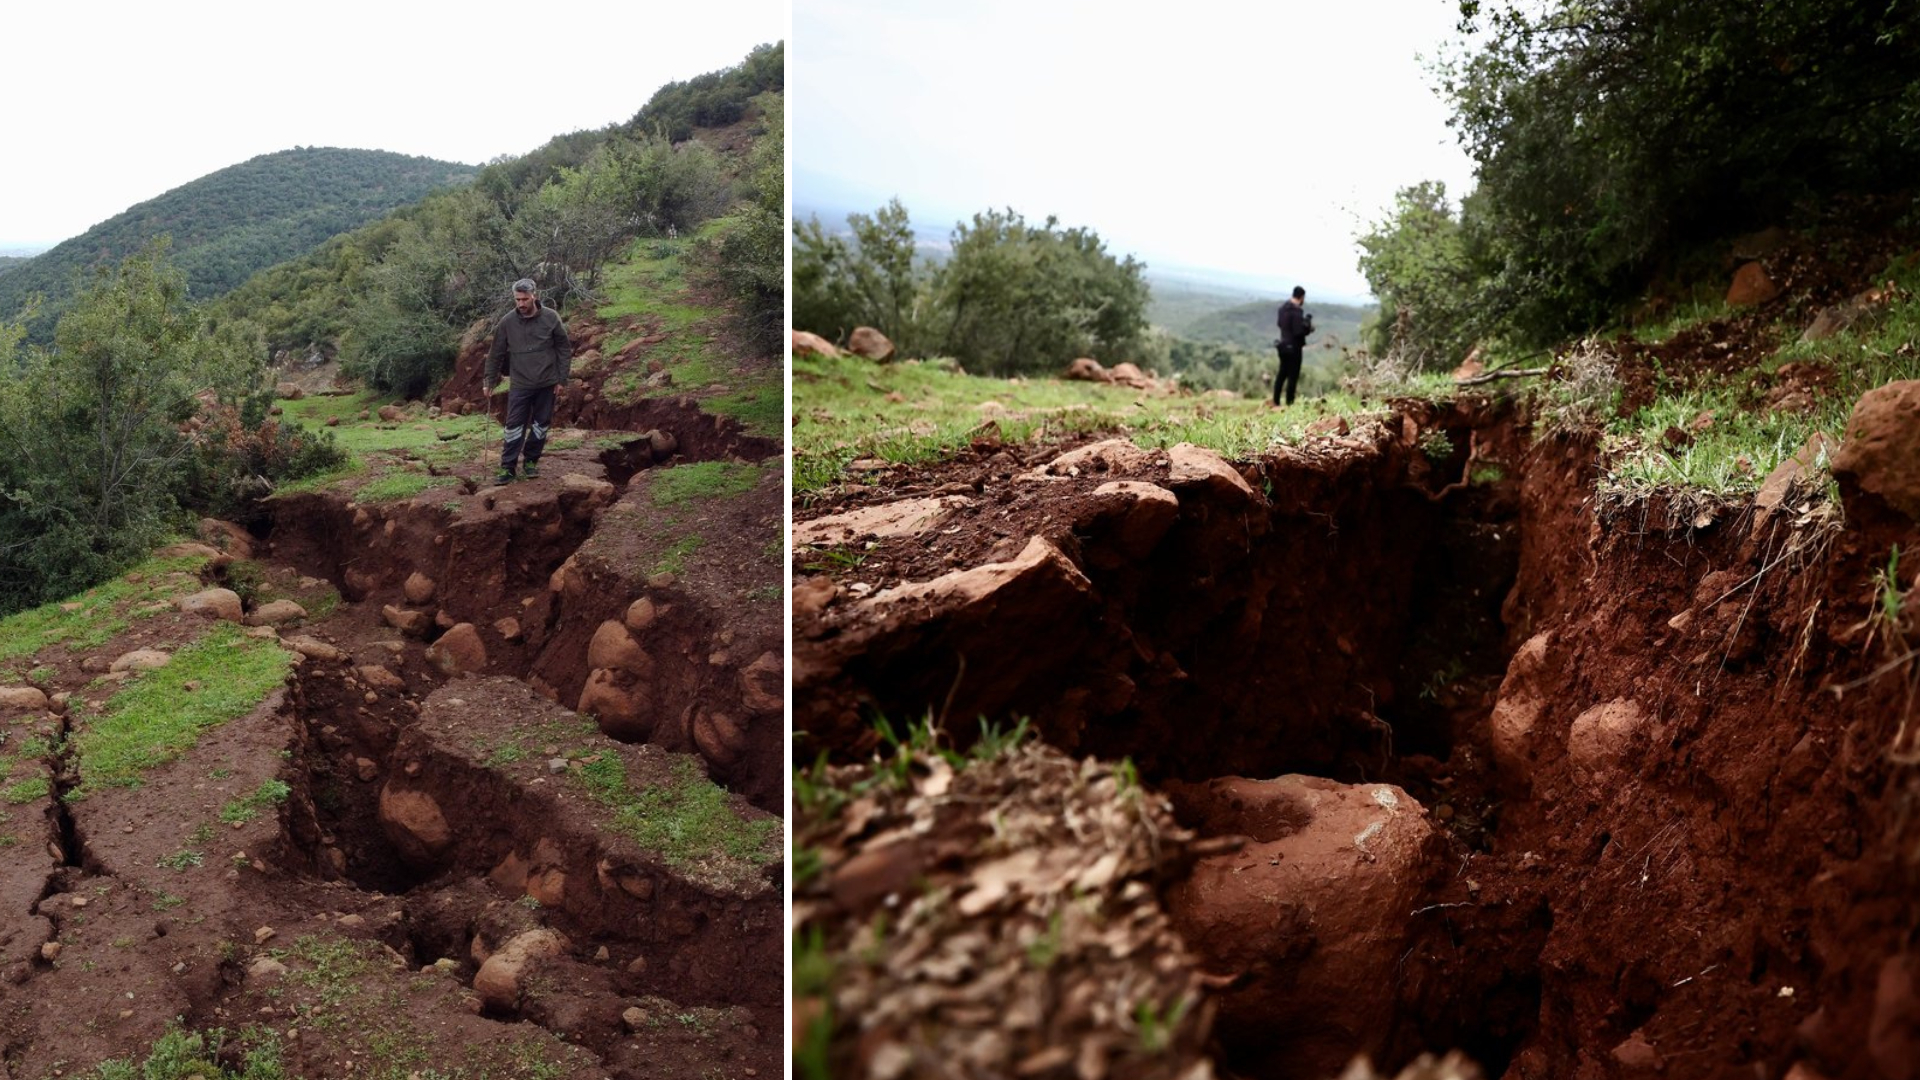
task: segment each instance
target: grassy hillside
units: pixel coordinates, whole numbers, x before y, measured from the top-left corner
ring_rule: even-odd
[[[172,238],[172,262],[186,273],[192,296],[205,299],[231,290],[262,269],[303,254],[329,238],[383,216],[394,208],[418,201],[434,189],[471,180],[477,171],[471,166],[381,151],[314,147],[263,155],[218,171],[135,206],[0,275],[0,317],[12,317],[34,292],[46,300],[29,330],[33,340],[46,341],[77,280],[94,267],[114,264],[162,233]]]
[[[1195,341],[1220,343],[1263,352],[1270,351],[1276,332],[1276,321],[1279,299],[1245,303],[1192,315],[1186,321],[1164,324],[1177,335]],[[1372,314],[1372,308],[1316,302],[1309,297],[1305,309],[1314,316],[1316,331],[1309,343],[1315,346],[1353,347],[1358,343],[1359,329],[1363,321]]]

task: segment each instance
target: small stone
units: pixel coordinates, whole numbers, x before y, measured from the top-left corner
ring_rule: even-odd
[[[276,932],[273,928],[266,926],[261,926],[254,931],[254,937],[257,945],[263,944],[276,936]]]
[[[87,897],[75,895],[70,898],[71,905],[76,908],[83,908],[87,906],[89,902]]]
[[[362,782],[371,782],[377,778],[379,774],[378,764],[369,758],[357,757],[354,763],[356,774]]]
[[[547,766],[550,772],[555,774],[564,773],[568,767],[568,763],[566,759],[562,758],[552,758],[547,762]]]
[[[357,929],[365,926],[365,920],[363,916],[351,913],[340,916],[336,921],[337,926],[348,929]]]
[[[594,958],[597,962],[607,962],[610,958],[610,953],[607,947],[603,945],[597,949]]]
[[[630,1007],[622,1012],[622,1020],[629,1032],[638,1032],[647,1022],[649,1015],[647,1011],[638,1007]]]

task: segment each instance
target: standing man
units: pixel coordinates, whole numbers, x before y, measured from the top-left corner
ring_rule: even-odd
[[[523,278],[513,284],[515,310],[499,320],[485,365],[480,397],[485,406],[504,367],[509,380],[503,449],[496,486],[513,482],[524,451],[524,476],[530,479],[539,476],[538,461],[545,447],[554,406],[556,388],[569,378],[572,346],[558,312],[539,303],[536,282]]]
[[[1294,286],[1290,299],[1280,305],[1277,322],[1280,335],[1275,342],[1279,356],[1280,364],[1274,387],[1273,403],[1276,408],[1281,404],[1281,393],[1284,385],[1286,405],[1293,403],[1302,366],[1303,352],[1306,339],[1313,331],[1312,318],[1303,311],[1305,292],[1304,287]]]

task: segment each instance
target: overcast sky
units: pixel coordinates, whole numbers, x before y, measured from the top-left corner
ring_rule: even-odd
[[[9,104],[0,171],[0,252],[24,244],[48,246],[184,183],[258,155],[301,145],[385,150],[471,164],[532,150],[555,135],[630,119],[660,85],[738,64],[754,46],[785,40],[789,24],[787,0],[574,0],[562,4],[340,0],[276,2],[83,3],[8,3],[1,66]]]
[[[1035,222],[1055,213],[1064,225],[1090,226],[1118,253],[1134,253],[1153,268],[1200,267],[1260,277],[1275,291],[1299,282],[1324,299],[1365,295],[1352,236],[1383,215],[1397,189],[1425,179],[1443,180],[1456,200],[1471,187],[1472,169],[1446,124],[1448,112],[1421,63],[1454,37],[1458,0],[1185,0],[1133,7],[1081,0],[795,0],[789,64],[789,124],[796,207],[822,202],[870,211],[895,194],[908,207],[919,236],[945,238],[957,218],[1008,205]]]

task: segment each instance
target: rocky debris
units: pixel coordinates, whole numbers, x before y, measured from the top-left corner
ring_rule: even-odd
[[[288,599],[277,599],[261,605],[254,611],[249,621],[254,626],[277,626],[306,618],[309,614],[304,607],[295,601]]]
[[[234,558],[246,559],[255,557],[257,545],[252,536],[245,528],[235,523],[212,518],[201,518],[198,524],[198,535],[202,540]]]
[[[527,931],[516,936],[491,953],[481,966],[474,980],[474,989],[489,1008],[502,1012],[517,1011],[526,983],[540,962],[564,954],[568,947],[566,939],[556,931],[543,928]]]
[[[651,598],[643,596],[631,602],[624,613],[623,620],[627,628],[637,633],[647,630],[658,616],[658,606]]]
[[[1176,492],[1184,488],[1202,488],[1217,496],[1222,496],[1231,502],[1259,501],[1251,486],[1238,471],[1215,451],[1181,442],[1168,450],[1170,465],[1169,482]]]
[[[1894,1080],[1913,1080],[1920,1075],[1920,976],[1920,964],[1912,954],[1889,956],[1881,965],[1875,991],[1873,1012],[1868,1031],[1866,1051],[1884,1077]]]
[[[849,338],[848,351],[864,358],[878,362],[886,362],[895,358],[895,346],[882,332],[870,327],[856,327]]]
[[[1646,712],[1640,704],[1624,697],[1588,708],[1573,721],[1567,737],[1567,752],[1576,771],[1597,783],[1607,781],[1609,775],[1628,763],[1629,756],[1640,742],[1648,724]]]
[[[1489,736],[1496,765],[1504,779],[1513,784],[1524,784],[1530,775],[1539,749],[1535,734],[1545,707],[1554,674],[1546,664],[1554,635],[1549,631],[1543,631],[1527,640],[1512,657],[1496,698],[1489,721]]]
[[[109,668],[109,672],[138,671],[152,670],[167,666],[171,659],[170,654],[162,650],[149,648],[130,651],[123,654],[112,662]]]
[[[1063,377],[1071,381],[1084,381],[1106,383],[1113,380],[1098,361],[1091,358],[1075,358],[1069,365]]]
[[[1158,485],[1137,481],[1111,481],[1096,488],[1093,494],[1098,508],[1096,514],[1081,525],[1098,541],[1088,547],[1090,561],[1106,568],[1114,568],[1147,557],[1179,517],[1179,499],[1174,493]]]
[[[1849,518],[1854,517],[1861,495],[1870,496],[1912,522],[1920,522],[1920,380],[1902,380],[1888,383],[1864,394],[1853,408],[1842,444],[1833,456],[1832,470],[1841,487]]]
[[[1146,390],[1155,389],[1156,385],[1153,379],[1145,373],[1136,365],[1130,362],[1121,362],[1108,371],[1111,382],[1135,389]]]
[[[949,495],[909,499],[857,508],[846,512],[795,523],[793,531],[794,546],[830,547],[851,544],[861,540],[921,535],[937,528],[942,518],[949,512],[970,506],[974,502],[965,496]]]
[[[397,692],[405,690],[406,684],[404,679],[383,665],[361,665],[354,669],[359,678],[369,686],[379,690],[385,690]]]
[[[830,358],[838,358],[840,351],[824,338],[810,332],[794,330],[791,336],[791,352],[800,355],[812,354]]]
[[[406,412],[402,407],[390,404],[380,407],[377,414],[380,420],[390,422],[397,422],[406,419]]]
[[[472,623],[460,622],[450,628],[427,648],[426,659],[445,674],[451,675],[484,671],[488,663],[487,652],[478,632]]]
[[[406,861],[421,869],[436,869],[452,844],[454,837],[445,815],[433,795],[423,790],[401,786],[406,779],[397,775],[380,791],[378,817],[387,837]]]
[[[874,766],[843,766],[813,780],[860,795],[836,810],[803,807],[795,823],[796,849],[819,854],[820,872],[798,883],[792,909],[796,942],[818,938],[830,956],[863,956],[868,962],[837,965],[826,985],[796,987],[796,1046],[824,1032],[831,1075],[901,1077],[1074,1075],[1212,1078],[1212,1065],[1202,1054],[1210,1023],[1191,955],[1159,903],[1153,882],[1176,875],[1190,858],[1191,835],[1173,822],[1165,802],[1113,768],[1094,761],[1077,762],[1049,748],[1030,744],[957,767],[938,755],[917,755],[900,782],[874,783]]]
[[[1726,303],[1733,307],[1752,306],[1766,303],[1780,295],[1780,286],[1774,282],[1764,266],[1759,261],[1749,261],[1737,269],[1726,296]]]
[[[781,713],[784,709],[785,669],[779,656],[770,651],[761,654],[751,664],[740,670],[741,700],[743,705],[749,712],[765,714]]]
[[[231,589],[215,587],[203,590],[181,598],[177,602],[178,609],[185,613],[239,623],[243,617],[243,607],[241,597]]]
[[[191,541],[170,544],[156,551],[155,555],[162,558],[204,558],[213,559],[222,557],[222,553],[208,544]]]
[[[603,733],[622,742],[644,742],[653,734],[656,719],[651,700],[641,682],[629,673],[599,667],[591,671],[578,700],[577,711],[594,718]]]
[[[1221,1034],[1259,1075],[1335,1076],[1356,1051],[1381,1055],[1395,1020],[1392,987],[1409,938],[1411,914],[1440,855],[1427,814],[1402,788],[1382,784],[1348,785],[1317,777],[1286,775],[1268,781],[1228,777],[1201,783],[1168,785],[1180,821],[1205,836],[1248,838],[1243,849],[1201,860],[1167,896],[1172,919],[1213,979],[1233,982],[1219,997]]]
[[[416,570],[409,575],[403,586],[403,594],[410,604],[422,605],[432,600],[436,592],[437,584],[434,579]]]
[[[28,686],[2,686],[0,690],[0,709],[23,711],[41,711],[47,709],[49,702],[47,695],[39,688]]]
[[[433,625],[433,616],[425,611],[401,608],[391,604],[382,606],[382,619],[390,626],[410,636],[417,637],[425,637]]]
[[[1801,342],[1813,342],[1832,337],[1861,321],[1886,304],[1894,292],[1891,285],[1887,287],[1869,289],[1855,295],[1844,302],[1822,308],[1800,337]]]
[[[1038,479],[1108,473],[1117,476],[1143,475],[1153,471],[1157,463],[1164,460],[1152,452],[1143,449],[1126,439],[1111,439],[1092,443],[1060,455],[1035,472],[1023,475],[1022,479]]]

